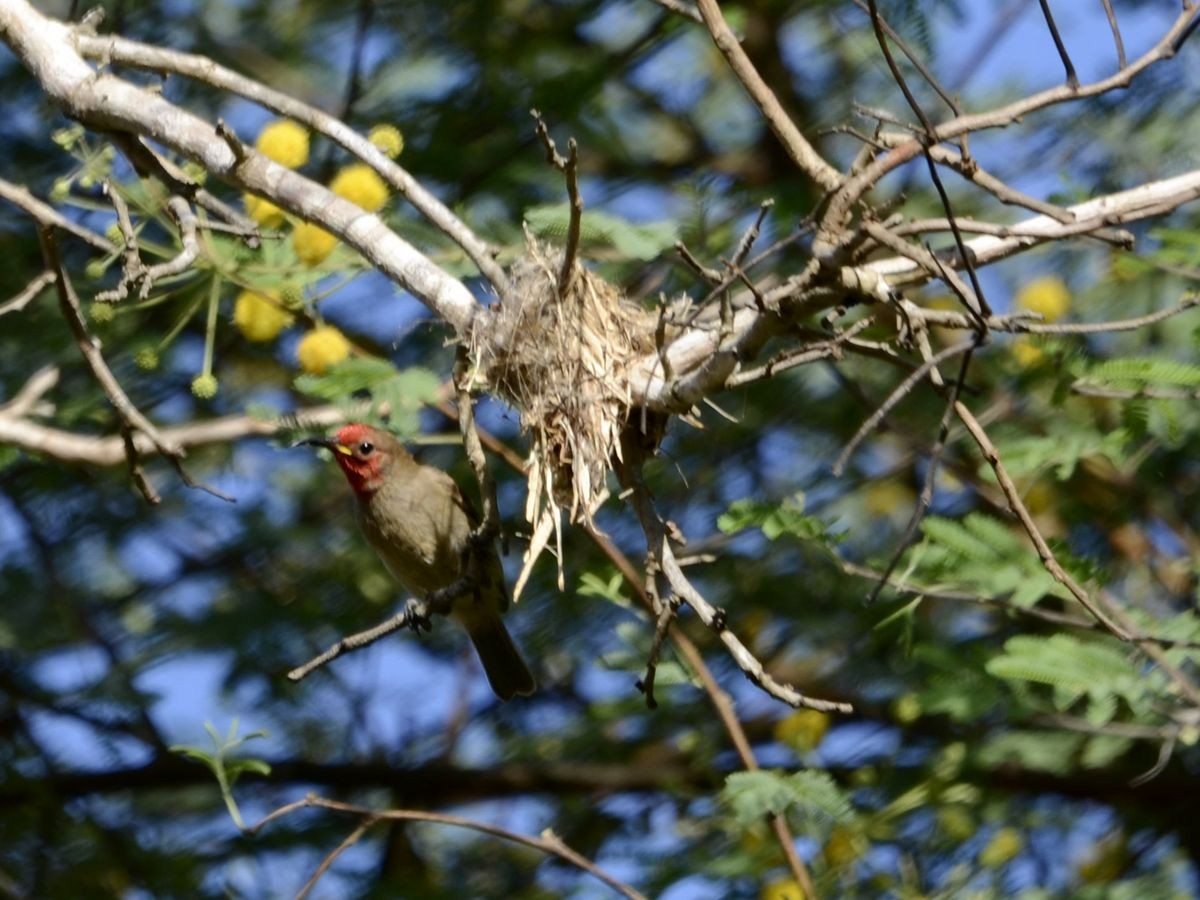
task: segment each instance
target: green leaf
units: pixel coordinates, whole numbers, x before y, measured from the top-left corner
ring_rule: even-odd
[[[804,513],[804,494],[800,492],[778,504],[769,503],[748,499],[738,500],[731,504],[726,512],[719,516],[716,523],[719,530],[727,534],[735,533],[753,527],[760,528],[765,537],[771,540],[787,535],[803,540],[815,540],[831,547],[840,542],[842,537],[829,532],[829,524],[818,518]]]
[[[1200,366],[1164,358],[1155,357],[1151,358],[1121,358],[1104,361],[1093,365],[1080,375],[1082,380],[1092,384],[1131,388],[1149,385],[1161,385],[1188,388],[1200,388]]]
[[[340,399],[356,392],[369,389],[390,379],[396,374],[396,369],[390,362],[370,357],[348,359],[332,367],[323,375],[302,374],[295,379],[295,386],[300,392],[317,399],[329,401]]]
[[[1111,694],[1123,696],[1133,704],[1143,695],[1144,689],[1140,674],[1126,653],[1110,643],[1099,640],[1084,642],[1065,634],[1056,634],[1049,637],[1021,636],[1011,638],[1005,643],[1004,652],[988,661],[985,667],[988,672],[998,678],[1031,681],[1098,698]]]
[[[730,808],[738,822],[746,826],[758,821],[768,814],[781,814],[794,809],[807,817],[847,824],[854,820],[855,814],[848,798],[828,774],[807,770],[787,775],[775,770],[761,770],[752,772],[737,772],[728,776],[722,792],[722,799]]]
[[[606,248],[614,251],[620,258],[646,261],[653,259],[675,244],[679,237],[677,227],[671,222],[636,224],[602,211],[585,210],[581,219],[580,240],[585,249]],[[570,208],[567,203],[534,207],[526,210],[524,217],[531,231],[539,237],[559,242],[566,241],[570,219]]]
[[[997,768],[1015,763],[1026,769],[1063,775],[1073,768],[1073,758],[1086,738],[1082,734],[1061,732],[1013,731],[1001,734],[987,741],[978,754],[979,763],[988,768]]]

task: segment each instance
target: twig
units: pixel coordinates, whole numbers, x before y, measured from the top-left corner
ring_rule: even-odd
[[[961,231],[957,225],[956,218],[948,195],[937,169],[931,148],[938,143],[936,128],[909,88],[903,74],[891,53],[877,6],[877,0],[868,0],[870,15],[876,38],[889,69],[906,100],[921,122],[925,132],[921,140],[922,150],[933,185],[938,195],[950,227],[961,262],[971,282],[972,292],[966,292],[952,279],[947,281],[972,315],[981,320],[992,314],[975,269],[975,263],[967,248]],[[939,263],[929,271],[937,277],[946,277],[946,269]]]
[[[981,425],[967,407],[959,400],[954,406],[956,413],[973,438],[991,467],[1008,502],[1011,510],[1017,517],[1033,544],[1045,569],[1052,577],[1066,588],[1085,609],[1113,635],[1126,642],[1133,640],[1135,636],[1131,630],[1116,622],[1063,568],[1049,547],[1020,496],[1019,492],[1003,464],[995,447]]]
[[[674,246],[683,261],[689,268],[710,285],[716,287],[722,285],[728,286],[720,272],[704,265],[696,258],[682,241],[677,241]]]
[[[878,16],[880,25],[889,38],[896,44],[929,85],[956,115],[963,115],[963,110],[957,98],[948,90],[942,86],[940,82],[932,72],[924,63],[921,58],[903,39],[882,16]],[[853,0],[854,4],[860,9],[871,15],[871,10],[865,0]]]
[[[741,269],[742,265],[757,239],[766,216],[774,204],[774,200],[769,198],[761,202],[755,220],[742,236],[729,263],[729,269],[745,277]]]
[[[483,509],[481,521],[473,534],[473,540],[491,543],[499,536],[507,554],[507,542],[502,533],[495,482],[489,469],[475,421],[473,401],[470,390],[471,379],[469,354],[465,345],[459,345],[456,355],[453,379],[457,395],[457,416],[465,452],[472,467],[479,487]]]
[[[1016,333],[1043,334],[1101,334],[1135,330],[1180,314],[1200,305],[1200,294],[1185,295],[1176,306],[1134,318],[1092,323],[1045,323],[1033,320],[1036,314],[1025,312],[1004,316],[993,316],[984,321],[989,330]],[[975,328],[974,324],[961,314],[950,310],[936,310],[920,307],[907,300],[902,300],[901,304],[910,317],[941,327],[966,329]]]
[[[358,842],[374,825],[378,823],[380,817],[374,814],[365,814],[359,825],[332,851],[324,857],[312,875],[296,894],[296,900],[305,900],[320,879],[342,853]]]
[[[768,694],[793,707],[849,713],[854,710],[849,704],[807,697],[791,686],[776,681],[764,668],[762,664],[727,627],[725,612],[714,607],[695,589],[675,559],[666,525],[654,508],[652,498],[639,470],[626,463],[620,466],[618,473],[625,488],[631,491],[632,503],[646,537],[648,552],[653,554],[675,596],[693,608],[702,622],[716,633],[746,677]]]
[[[57,384],[60,376],[59,369],[54,366],[46,366],[35,372],[10,400],[0,404],[0,416],[16,418],[25,417],[35,410],[44,395]]]
[[[914,538],[920,525],[932,502],[937,473],[947,441],[955,405],[960,398],[975,347],[971,346],[965,353],[940,421],[937,436],[928,458],[921,493],[903,533],[897,543],[896,548],[876,583],[867,597],[868,604],[873,604],[889,580],[904,553]],[[928,337],[923,331],[921,335],[924,339],[922,350],[928,353]]]
[[[117,247],[105,237],[72,221],[59,213],[52,207],[37,198],[25,188],[0,179],[0,199],[4,199],[25,211],[43,226],[53,226],[69,233],[105,253],[117,253]]]
[[[113,206],[117,219],[118,228],[123,238],[122,257],[123,255],[122,276],[116,288],[96,294],[95,301],[103,303],[112,303],[123,299],[128,295],[130,287],[144,277],[145,269],[139,255],[137,236],[127,205],[119,192],[111,182],[105,181],[102,186],[103,192]]]
[[[1040,6],[1057,51],[1064,66],[1068,86],[1072,88],[1078,88],[1079,80],[1064,43],[1058,30],[1049,5],[1048,0],[1039,0]]]
[[[1112,5],[1111,0],[1101,0],[1108,20],[1113,37],[1118,60],[1118,68],[1124,69],[1127,64],[1125,50],[1118,22]]]
[[[533,848],[563,860],[597,878],[622,895],[633,900],[647,900],[640,892],[609,874],[569,847],[548,828],[538,837],[514,832],[492,824],[463,817],[429,811],[397,809],[379,810],[332,800],[313,794],[309,794],[302,799],[276,809],[254,825],[244,830],[248,836],[253,836],[268,824],[301,809],[316,808],[358,816],[374,824],[380,821],[398,821],[425,822],[469,829]]]
[[[897,404],[909,394],[916,385],[940,363],[955,356],[973,351],[978,342],[972,339],[944,349],[920,365],[894,389],[884,401],[859,428],[838,457],[831,470],[836,477],[841,476],[850,457],[865,438],[874,431],[879,424]]]
[[[569,222],[563,261],[558,281],[558,295],[561,300],[567,296],[574,278],[580,239],[583,205],[578,186],[578,150],[576,141],[573,137],[568,140],[568,154],[565,158],[560,154],[544,120],[538,110],[534,109],[529,112],[535,120],[535,130],[545,149],[547,162],[563,174],[565,178],[569,203]]]
[[[651,1],[671,12],[691,20],[699,24],[703,24],[703,20],[698,11],[690,4],[682,0],[653,0]]]
[[[406,627],[418,632],[431,629],[430,615],[434,613],[443,614],[448,613],[451,602],[471,590],[476,580],[469,577],[464,577],[419,599],[411,598],[400,613],[369,629],[341,638],[323,652],[287,673],[287,678],[293,682],[299,682],[317,669],[345,654],[364,648],[397,631]]]
[[[61,310],[84,359],[122,421],[124,430],[138,429],[166,456],[178,459],[184,453],[180,447],[168,444],[156,428],[129,399],[104,360],[97,341],[89,334],[79,301],[59,259],[53,229],[44,225],[39,230],[43,255],[48,269],[55,273]],[[126,454],[132,472],[140,472],[137,449],[128,435],[124,440]],[[135,478],[135,482],[151,505],[159,501],[158,495],[146,484],[144,478]]]
[[[842,180],[838,171],[822,158],[805,138],[780,103],[774,92],[764,82],[723,16],[716,0],[697,0],[698,10],[716,46],[725,57],[730,67],[763,115],[771,129],[797,167],[825,190],[835,190]]]
[[[40,294],[42,290],[55,280],[55,274],[50,271],[44,271],[33,279],[14,297],[0,305],[0,316],[23,310],[28,304]]]

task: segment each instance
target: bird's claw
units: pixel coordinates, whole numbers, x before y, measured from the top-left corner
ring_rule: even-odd
[[[423,631],[432,632],[432,622],[424,602],[415,598],[410,598],[406,605],[406,615],[408,627],[418,635]]]

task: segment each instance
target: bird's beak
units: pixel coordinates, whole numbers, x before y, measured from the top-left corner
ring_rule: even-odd
[[[334,439],[330,438],[310,438],[298,442],[292,446],[318,446],[343,455],[352,455],[352,450]]]

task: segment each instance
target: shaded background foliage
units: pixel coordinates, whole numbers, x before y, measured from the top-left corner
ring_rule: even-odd
[[[282,674],[333,639],[381,620],[399,598],[356,531],[335,473],[307,454],[257,439],[191,454],[193,470],[238,499],[234,506],[180,486],[166,467],[151,468],[165,502],[148,510],[121,470],[69,468],[0,447],[0,888],[15,896],[273,896],[295,890],[348,830],[347,822],[314,813],[287,819],[252,840],[237,836],[209,773],[168,748],[204,742],[203,721],[268,731],[245,751],[271,761],[271,776],[243,778],[236,791],[249,820],[312,788],[374,805],[462,809],[532,833],[550,825],[572,846],[654,896],[785,896],[790,887],[761,813],[785,808],[826,894],[1180,896],[1196,893],[1195,729],[1180,731],[1165,769],[1138,789],[1128,782],[1154,765],[1168,725],[1155,676],[1123,649],[1090,633],[1025,616],[925,590],[863,603],[871,582],[843,571],[843,562],[881,567],[895,547],[919,487],[944,401],[918,390],[839,480],[828,473],[835,454],[900,376],[871,359],[807,367],[716,399],[730,418],[705,410],[702,431],[676,423],[649,475],[664,509],[711,559],[696,577],[772,672],[809,693],[854,702],[852,717],[788,711],[746,684],[713,637],[684,616],[772,775],[725,777],[741,767],[705,696],[670,657],[653,712],[634,688],[653,628],[584,534],[568,533],[562,593],[546,560],[509,621],[544,686],[533,700],[497,705],[453,629],[390,639],[293,687]],[[763,243],[787,233],[816,198],[779,149],[702,31],[649,2],[105,3],[113,31],[206,55],[368,127],[390,121],[405,133],[404,165],[513,255],[526,213],[562,201],[561,179],[545,165],[527,111],[538,107],[558,135],[578,137],[587,209],[670,227],[703,261],[726,256],[762,199],[776,200]],[[1068,387],[1103,357],[1196,360],[1195,316],[1112,337],[1043,341],[1021,356],[1010,339],[985,348],[968,381],[976,404],[997,411],[996,437],[1042,525],[1077,572],[1145,611],[1156,633],[1195,640],[1198,418],[1194,402],[1075,397]],[[1038,115],[1026,130],[974,139],[978,156],[1031,192],[1084,198],[1194,165],[1200,119],[1180,88],[1200,75],[1194,49],[1121,94]],[[204,315],[192,315],[151,372],[133,362],[209,290],[206,274],[179,283],[166,303],[95,325],[118,374],[138,405],[161,423],[295,407],[295,329],[266,347],[247,344],[230,324],[227,289],[215,345],[220,392],[209,402],[189,394],[204,344]],[[847,121],[851,102],[899,107],[863,14],[851,4],[762,2],[729,12],[760,70],[808,133]],[[425,825],[375,829],[321,881],[321,896],[593,896],[600,887],[525,850]],[[916,585],[994,599],[1044,578],[972,447],[952,442],[924,538],[900,567]],[[1135,316],[1173,303],[1200,266],[1193,211],[1142,237],[1140,265],[1097,246],[1024,255],[984,273],[991,304],[1003,310],[1019,286],[1052,271],[1070,285],[1070,315],[1086,321]],[[1061,77],[1047,37],[1024,57],[1019,37],[1039,34],[1034,4],[1001,32],[1007,4],[906,3],[884,10],[964,96],[982,106]],[[9,397],[39,365],[60,365],[54,422],[78,432],[113,433],[117,425],[47,296],[0,323],[0,386]],[[50,139],[64,123],[10,56],[0,55],[5,125],[0,171],[45,197],[69,173],[98,231],[110,222],[86,173],[105,162],[94,144],[75,162]],[[418,303],[367,271],[319,306],[367,352],[446,376],[452,355]],[[698,289],[686,267],[601,234],[588,251],[603,272],[642,298]],[[42,267],[33,231],[17,211],[0,207],[0,297],[13,295]],[[248,139],[270,118],[265,112],[172,78],[163,88],[184,105],[223,117]],[[401,206],[388,212],[396,229],[449,268],[470,271],[453,249]],[[1172,12],[1119,3],[1132,42],[1150,43]],[[631,515],[614,503],[599,522],[636,561],[643,546]],[[503,513],[519,534],[524,478],[497,463]],[[485,402],[480,422],[513,446],[521,445],[514,413]],[[1080,43],[1105,33],[1101,11],[1071,11],[1063,26]],[[898,176],[916,209],[937,210],[916,167]],[[422,456],[469,480],[458,449],[431,445]],[[845,136],[826,135],[823,149],[844,163],[856,149]],[[783,277],[804,257],[793,247],[766,264]],[[313,165],[331,174],[342,158],[318,142]],[[453,433],[454,423],[426,410],[422,430]],[[1100,50],[1081,58],[1085,71],[1113,65]],[[1106,382],[1136,387],[1163,381],[1160,373]],[[983,47],[995,28],[995,51],[968,59],[961,46]],[[71,271],[83,272],[88,256],[71,246]]]

